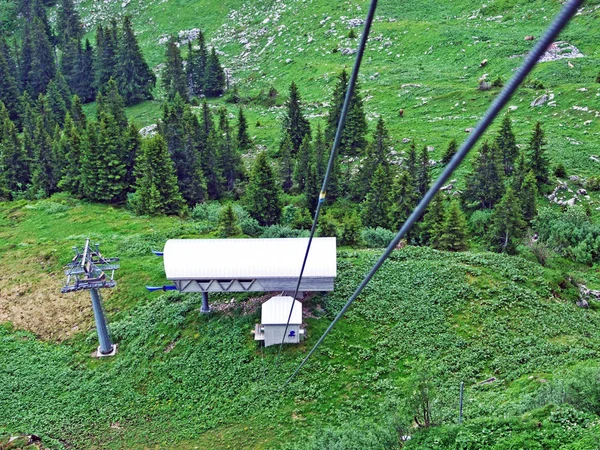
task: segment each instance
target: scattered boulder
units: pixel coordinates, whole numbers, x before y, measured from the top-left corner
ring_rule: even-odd
[[[403,138],[402,143],[405,144],[409,143],[412,141],[408,138]]]
[[[589,308],[589,304],[585,299],[581,299],[576,302],[576,305],[581,308]]]
[[[483,67],[487,65],[488,61],[489,60],[485,59],[481,61],[479,67]]]
[[[590,159],[595,162],[600,162],[600,157],[596,155],[592,155],[591,154]]]
[[[526,35],[528,36],[525,36],[524,40],[527,41],[532,41],[536,38],[535,37],[531,35]]]
[[[580,180],[579,176],[575,175],[571,175],[573,176],[569,176],[569,180],[574,182],[578,182]]]
[[[587,195],[587,193],[586,189],[580,188],[582,189],[578,189],[577,192],[578,195],[583,195],[583,196]]]
[[[471,133],[474,129],[473,127],[468,127],[470,128],[465,128],[465,130],[463,130],[467,133]]]
[[[540,106],[544,104],[548,101],[549,97],[547,94],[543,94],[543,95],[537,98],[532,102],[530,106],[533,107],[535,107]]]
[[[546,51],[540,58],[537,62],[542,62],[555,61],[560,59],[569,58],[579,58],[585,56],[575,46],[568,43],[564,41],[558,41],[551,44]]]
[[[509,111],[514,111],[518,109],[518,106],[514,105],[512,105],[508,107]]]
[[[481,81],[479,84],[478,89],[481,91],[486,91],[490,90],[492,85],[489,82],[485,81]]]
[[[157,134],[158,130],[158,128],[157,124],[154,124],[144,127],[139,130],[139,134],[143,137],[151,137]]]
[[[569,206],[574,206],[576,202],[577,198],[574,197],[570,199],[565,203]]]

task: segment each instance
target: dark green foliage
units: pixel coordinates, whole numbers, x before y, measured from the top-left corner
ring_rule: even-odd
[[[224,184],[223,189],[228,192],[232,192],[236,186],[236,182],[243,178],[244,169],[240,153],[232,136],[232,132],[226,110],[222,109],[219,116],[219,130],[221,139],[219,145],[218,154],[219,152],[220,172],[223,177]]]
[[[565,178],[567,175],[566,169],[563,163],[558,163],[554,170],[554,175],[558,178]]]
[[[419,238],[421,245],[429,245],[435,248],[439,248],[440,240],[442,236],[445,222],[445,204],[444,199],[441,193],[438,193],[432,200],[427,209],[420,227],[421,232]]]
[[[59,69],[71,91],[77,92],[81,81],[80,78],[83,75],[80,71],[80,67],[82,51],[79,40],[71,39],[63,45],[63,50],[61,55]]]
[[[488,246],[491,250],[513,254],[516,252],[516,248],[525,231],[526,224],[523,218],[522,206],[521,202],[511,187],[508,187],[500,202],[494,207],[490,225]]]
[[[48,112],[50,116],[50,121],[55,124],[62,126],[66,116],[67,112],[67,106],[64,99],[59,90],[54,80],[51,80],[48,86],[46,98],[48,106]]]
[[[61,148],[60,153],[64,159],[63,164],[63,168],[60,180],[58,186],[61,190],[69,192],[77,197],[83,197],[84,193],[81,173],[82,165],[82,139],[78,128],[69,115],[65,121],[64,132],[59,143]]]
[[[248,126],[247,121],[242,108],[240,108],[239,111],[238,116],[237,131],[236,136],[237,148],[242,151],[248,151],[252,146],[252,142],[249,135],[248,130]]]
[[[538,232],[540,241],[547,243],[553,249],[561,255],[581,263],[590,265],[600,260],[600,225],[593,222],[581,206],[568,207],[564,212],[550,208],[540,208],[537,216],[532,223],[532,228]]]
[[[392,185],[391,194],[390,194],[392,203],[389,212],[389,223],[391,228],[398,231],[400,228],[408,218],[418,201],[417,193],[414,189],[414,182],[408,171],[402,171],[399,177],[395,178]]]
[[[115,78],[116,74],[118,40],[117,36],[116,23],[111,21],[111,24],[105,28],[99,25],[96,31],[96,57],[94,61],[95,85],[96,90],[99,90],[108,83],[111,78]]]
[[[240,227],[238,224],[238,219],[236,216],[231,203],[229,203],[222,208],[219,217],[218,234],[220,238],[225,238],[238,235],[242,232]]]
[[[13,122],[9,119],[8,114],[0,101],[0,191],[5,190],[4,194],[0,193],[5,199],[11,198],[13,193],[21,192],[26,190],[31,181],[30,166],[31,161],[27,157],[27,155],[21,144],[16,127]]]
[[[264,152],[260,152],[257,156],[253,166],[246,192],[245,200],[248,212],[258,221],[261,226],[267,226],[275,224],[279,222],[281,215],[281,209],[280,188],[276,180],[276,178]]]
[[[125,112],[124,102],[118,91],[117,84],[112,78],[98,95],[96,100],[97,106],[97,117],[99,121],[103,115],[110,116],[121,131],[125,130],[128,125],[128,121]]]
[[[370,189],[362,205],[362,220],[365,226],[374,228],[379,227],[387,228],[390,221],[389,215],[391,206],[389,178],[387,171],[383,165],[379,165],[375,171],[372,179]]]
[[[441,228],[441,235],[438,242],[438,248],[450,251],[463,251],[467,249],[467,226],[466,219],[459,205],[458,201],[452,201],[445,214],[445,219]]]
[[[80,131],[86,128],[87,120],[85,113],[84,113],[80,98],[76,94],[73,98],[70,113],[74,123]]]
[[[187,102],[188,98],[188,91],[186,78],[183,67],[183,63],[179,47],[178,48],[175,36],[171,36],[167,42],[165,66],[163,70],[161,83],[166,92],[166,96],[168,100],[173,100],[178,93],[182,99]]]
[[[362,166],[359,171],[357,179],[353,185],[354,195],[356,199],[363,200],[369,190],[372,177],[377,167],[382,166],[389,173],[388,166],[389,168],[388,156],[390,144],[389,134],[385,125],[384,119],[380,115],[373,137],[373,141],[367,147],[365,156],[362,161]]]
[[[22,46],[21,65],[21,76],[22,88],[28,91],[32,97],[37,97],[40,93],[44,93],[49,82],[55,77],[56,69],[54,55],[51,44],[44,29],[44,25],[39,18],[35,18],[30,25],[26,27]]]
[[[449,163],[452,158],[456,153],[458,149],[457,141],[454,139],[452,140],[451,140],[442,158],[441,163],[445,164]]]
[[[545,147],[547,143],[540,122],[536,122],[536,124],[530,141],[527,153],[530,168],[535,174],[538,185],[539,186],[548,182],[549,178],[549,170],[550,164],[546,154],[546,149]]]
[[[318,168],[316,158],[317,156],[315,152],[312,152],[308,165],[306,169],[304,192],[308,209],[313,216],[318,204],[321,185],[322,180],[318,177]]]
[[[132,27],[130,16],[125,16],[123,20],[122,31],[118,41],[116,60],[116,81],[119,92],[127,106],[133,105],[145,100],[152,99],[152,90],[156,82],[156,77],[146,62],[140,48]]]
[[[52,139],[45,126],[43,117],[40,116],[37,121],[32,143],[35,160],[32,171],[32,178],[33,192],[40,197],[47,197],[57,191],[58,176],[57,169],[57,163],[54,158],[54,154],[52,146]]]
[[[370,228],[366,227],[361,233],[361,237],[365,244],[369,248],[383,248],[387,247],[394,237],[395,233],[387,229],[379,227],[375,228]]]
[[[428,189],[431,182],[431,177],[429,159],[429,152],[427,147],[423,147],[419,157],[418,165],[416,169],[416,175],[415,184],[420,197],[424,196]]]
[[[207,59],[204,80],[204,92],[207,97],[217,97],[222,95],[225,89],[225,74],[218,57],[215,48],[213,47]]]
[[[310,125],[308,121],[304,116],[301,110],[300,105],[301,99],[296,85],[293,81],[290,87],[290,95],[288,100],[286,103],[286,110],[282,125],[283,131],[282,140],[285,139],[285,135],[289,134],[293,146],[293,150],[292,154],[295,155],[298,151],[302,142],[307,134],[310,138]]]
[[[339,154],[345,156],[350,155],[354,156],[360,154],[362,149],[365,149],[367,143],[366,138],[368,128],[365,116],[363,103],[360,91],[359,86],[357,85],[350,103],[345,125],[341,137],[339,148]],[[344,69],[340,74],[333,93],[325,131],[325,137],[327,142],[333,142],[337,129],[349,81],[347,72]]]
[[[203,33],[199,31],[196,47],[195,49],[191,40],[188,44],[188,52],[186,70],[188,88],[191,96],[197,97],[204,93],[206,69],[207,65],[208,54]]]
[[[57,13],[56,26],[58,32],[57,36],[58,44],[62,46],[66,45],[73,40],[79,42],[83,38],[84,30],[79,15],[73,4],[73,0],[61,0]]]
[[[96,95],[95,83],[94,60],[93,47],[87,38],[83,47],[79,55],[79,59],[77,75],[77,79],[75,85],[71,86],[71,90],[79,96],[84,103],[93,101]]]
[[[512,173],[515,160],[519,154],[519,150],[516,143],[516,139],[511,127],[511,120],[508,114],[505,115],[500,129],[496,137],[495,142],[499,155],[502,160],[504,170],[504,174],[508,176]]]
[[[297,160],[294,169],[293,178],[295,189],[299,192],[303,192],[306,185],[306,179],[308,175],[309,164],[313,154],[313,149],[310,140],[310,136],[306,135],[303,140],[297,154]]]
[[[284,192],[289,192],[293,186],[294,165],[294,161],[292,157],[293,147],[290,135],[285,132],[285,137],[280,143],[280,173]]]
[[[467,175],[465,195],[466,200],[479,208],[492,208],[499,201],[502,196],[504,189],[501,164],[494,145],[490,146],[486,140],[472,163],[472,169],[471,173]]]
[[[179,192],[173,163],[169,157],[165,140],[158,135],[144,141],[135,165],[136,180],[136,190],[130,200],[131,205],[136,213],[140,215],[145,214],[151,215],[166,214],[180,214],[184,208],[184,201]]]
[[[525,158],[524,152],[519,152],[512,175],[511,180],[511,184],[516,193],[519,191],[526,176],[531,169]]]
[[[538,191],[535,176],[532,170],[530,171],[525,178],[521,186],[519,193],[519,199],[521,203],[524,220],[528,223],[535,218],[537,211],[537,201]]]
[[[18,118],[18,98],[19,94],[17,82],[14,76],[15,74],[14,70],[10,65],[6,58],[5,53],[1,50],[3,49],[7,52],[9,51],[3,36],[0,33],[0,102],[2,102],[8,111],[10,119],[14,121]]]
[[[600,83],[600,71],[597,76],[595,81],[597,82],[595,83]]]
[[[208,135],[206,142],[203,147],[202,161],[202,165],[206,180],[208,196],[211,199],[218,199],[221,197],[223,184],[223,175],[220,170],[221,170],[220,157],[219,153],[220,149],[221,138],[216,127],[212,127]]]
[[[206,184],[200,158],[199,147],[199,139],[200,129],[198,121],[189,108],[183,101],[177,92],[174,100],[163,105],[163,115],[160,132],[166,143],[168,152],[174,164],[179,190],[189,207],[206,200]]]

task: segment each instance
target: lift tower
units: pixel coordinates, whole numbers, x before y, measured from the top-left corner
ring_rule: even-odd
[[[116,353],[117,345],[112,343],[108,333],[106,321],[102,307],[101,298],[98,289],[115,287],[114,274],[119,265],[113,263],[118,262],[119,258],[106,258],[100,253],[98,243],[92,249],[90,245],[90,239],[86,239],[85,245],[82,253],[74,246],[75,255],[72,260],[65,268],[66,281],[65,285],[61,290],[61,294],[83,290],[90,290],[95,320],[99,341],[99,345],[96,356],[111,356]]]

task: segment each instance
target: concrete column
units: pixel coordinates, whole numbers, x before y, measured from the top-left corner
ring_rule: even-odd
[[[90,289],[92,303],[99,342],[99,346],[98,351],[100,355],[107,355],[113,353],[114,347],[109,336],[106,322],[102,308],[100,295],[97,289]]]
[[[209,313],[210,311],[210,309],[208,299],[208,292],[202,292],[202,306],[200,311],[203,313]]]

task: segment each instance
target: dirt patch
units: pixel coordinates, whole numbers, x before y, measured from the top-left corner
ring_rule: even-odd
[[[17,328],[32,332],[42,339],[61,341],[66,339],[80,330],[86,330],[93,326],[93,312],[91,306],[91,300],[88,292],[81,292],[70,294],[60,294],[61,283],[54,277],[43,273],[36,275],[36,279],[32,281],[20,282],[24,277],[20,274],[20,280],[5,277],[0,280],[0,323],[9,321]]]
[[[230,313],[239,308],[241,308],[243,314],[246,315],[253,314],[263,303],[275,295],[273,293],[269,293],[262,296],[249,298],[248,300],[238,303],[233,297],[231,300],[216,304],[210,304],[211,309],[219,312]]]

